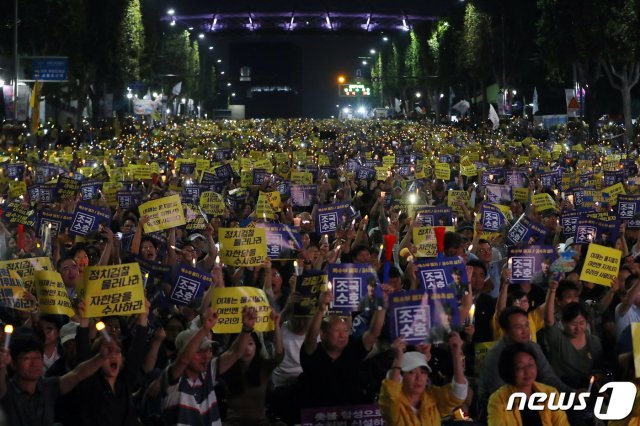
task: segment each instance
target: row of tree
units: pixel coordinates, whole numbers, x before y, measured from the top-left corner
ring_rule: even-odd
[[[89,1],[81,0],[19,0],[19,52],[21,56],[69,56],[69,85],[45,84],[43,94],[47,95],[48,102],[56,102],[62,107],[68,107],[73,99],[78,101],[77,113],[81,114],[87,102],[91,98],[96,118],[99,113],[97,106],[106,93],[114,94],[115,105],[126,101],[127,88],[133,85],[135,94],[142,97],[141,89],[167,93],[172,86],[179,81],[183,82],[181,96],[194,98],[207,104],[212,103],[215,92],[215,71],[213,63],[202,63],[197,39],[193,39],[188,31],[173,27],[163,29],[160,19],[163,12],[157,2],[134,0]],[[6,13],[2,18],[0,34],[0,55],[12,56],[13,29],[12,13]],[[204,61],[208,60],[207,55],[201,55]]]
[[[467,100],[477,99],[474,106],[478,116],[485,117],[488,109],[484,95],[487,84],[498,83],[501,88],[521,88],[532,91],[534,86],[546,91],[562,94],[564,87],[573,87],[577,83],[586,93],[585,116],[592,125],[599,115],[608,112],[602,108],[614,88],[621,99],[628,141],[634,136],[631,118],[632,91],[640,77],[640,0],[612,0],[604,2],[597,0],[524,0],[513,2],[498,0],[470,0],[451,10],[449,16],[427,26],[413,28],[407,37],[397,37],[381,50],[371,71],[374,95],[387,104],[392,104],[394,96],[408,101],[415,89],[427,94],[431,108],[438,112],[440,93],[448,93],[449,87]]]

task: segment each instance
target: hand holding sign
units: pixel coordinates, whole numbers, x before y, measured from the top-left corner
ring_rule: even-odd
[[[246,332],[253,331],[254,329],[257,318],[257,311],[254,307],[246,306],[242,308],[242,322],[243,326],[242,331]]]
[[[327,290],[321,293],[320,292],[318,308],[323,311],[333,302],[333,295],[331,290]]]

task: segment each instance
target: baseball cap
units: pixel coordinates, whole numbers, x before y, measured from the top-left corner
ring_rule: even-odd
[[[176,336],[175,342],[176,350],[179,351],[198,333],[198,329],[189,329],[181,332]],[[213,341],[207,338],[202,340],[200,345],[199,350],[205,349],[211,346]]]
[[[69,340],[75,339],[79,323],[73,322],[69,322],[63,326],[60,330],[60,341],[63,346]]]
[[[401,370],[404,372],[409,372],[419,367],[424,367],[430,372],[432,371],[427,362],[424,355],[422,353],[414,351],[404,353],[401,365]]]
[[[206,239],[202,234],[198,233],[194,233],[190,235],[189,234],[188,240],[192,242],[199,238],[206,240]]]

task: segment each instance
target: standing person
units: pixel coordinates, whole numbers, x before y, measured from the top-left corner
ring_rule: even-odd
[[[164,425],[221,426],[220,414],[214,388],[219,374],[225,374],[242,356],[248,347],[257,317],[256,308],[244,307],[242,313],[242,331],[228,350],[218,357],[213,358],[210,338],[211,330],[217,321],[217,317],[212,309],[208,308],[201,317],[201,328],[184,330],[176,338],[177,358],[162,374],[159,380]]]
[[[385,424],[398,426],[411,425],[436,426],[441,424],[441,417],[448,415],[457,407],[462,404],[467,396],[468,384],[464,375],[464,358],[462,350],[463,343],[458,333],[452,332],[448,341],[453,361],[453,379],[451,384],[442,387],[428,386],[428,376],[431,370],[423,353],[417,352],[405,352],[406,344],[402,338],[398,338],[392,345],[394,358],[386,379],[382,383],[379,402]]]
[[[558,390],[554,387],[545,385],[536,381],[538,371],[536,359],[536,355],[532,349],[523,343],[515,343],[505,347],[500,355],[499,366],[499,372],[501,379],[506,383],[490,396],[488,408],[488,425],[504,425],[509,426],[513,425],[566,426],[570,424],[564,411],[556,410],[551,410],[547,407],[540,411],[533,411],[526,406],[521,410],[519,406],[507,411],[507,404],[511,395],[516,392],[524,393],[528,397],[535,392],[541,392],[547,394],[558,394]]]

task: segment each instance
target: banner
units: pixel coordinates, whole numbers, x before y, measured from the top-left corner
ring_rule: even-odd
[[[264,229],[266,237],[267,255],[271,260],[292,260],[297,258],[297,251],[302,249],[302,242],[300,232],[294,228],[284,224],[274,223],[256,223],[254,227]]]
[[[612,221],[590,218],[579,218],[576,224],[576,230],[574,236],[574,244],[587,244],[594,243],[612,247],[614,245],[619,233],[619,222],[616,220]]]
[[[131,263],[109,266],[92,266],[85,269],[84,274],[84,298],[86,306],[86,318],[92,318],[114,316],[127,316],[146,312],[145,297],[141,272],[138,263]]]
[[[29,205],[24,205],[20,200],[16,200],[9,203],[4,212],[2,216],[7,222],[17,224],[22,224],[29,227],[35,227],[36,221],[36,217],[35,210],[31,209]]]
[[[313,205],[316,201],[318,192],[317,185],[305,185],[291,184],[290,187],[290,193],[292,202],[292,206],[297,207],[308,207]]]
[[[451,180],[451,171],[450,166],[448,163],[440,162],[435,164],[435,175],[436,179],[447,181]]]
[[[508,263],[511,274],[511,283],[528,283],[532,281],[537,274],[542,274],[542,263],[544,262],[550,265],[555,259],[555,251],[553,247],[549,246],[533,246],[529,247],[521,248],[510,247],[508,251],[509,260]]]
[[[371,284],[376,288],[379,284],[376,272],[370,264],[344,263],[346,264],[328,264],[328,281],[332,283],[332,292],[334,299],[330,309],[335,312],[348,313],[357,311],[361,300],[368,296],[368,288]]]
[[[212,279],[210,274],[204,273],[200,270],[191,266],[180,265],[178,269],[176,278],[173,284],[172,290],[169,298],[176,304],[181,305],[188,305],[192,302],[201,297],[204,292],[212,283]]]
[[[433,226],[452,226],[452,221],[453,213],[451,207],[433,207],[430,206],[426,207],[422,207],[416,210],[415,222],[420,226],[428,227]]]
[[[413,227],[413,244],[415,245],[416,249],[415,257],[420,258],[432,258],[437,256],[437,241],[433,227]]]
[[[143,195],[141,191],[135,190],[125,190],[116,192],[116,197],[119,207],[123,209],[130,209],[136,207],[142,201]]]
[[[96,182],[93,181],[89,182],[84,182],[81,184],[80,191],[83,201],[88,201],[99,198],[103,187],[103,182]]]
[[[618,199],[617,208],[617,214],[619,219],[633,220],[636,216],[637,213],[640,213],[640,195],[619,195],[617,199]]]
[[[494,203],[499,204],[512,201],[511,187],[506,185],[487,184],[485,188],[485,195],[487,203]]]
[[[81,186],[81,181],[68,177],[62,175],[58,177],[58,181],[56,187],[56,191],[57,197],[61,200],[70,200],[75,198],[79,191]]]
[[[301,426],[317,426],[321,424],[324,426],[362,426],[366,425],[377,426],[381,426],[385,424],[381,414],[379,404],[370,404],[368,405],[338,406],[334,407],[306,408],[302,409],[301,418]]]
[[[318,233],[322,234],[333,233],[341,227],[346,221],[350,219],[353,212],[350,208],[352,204],[348,203],[340,203],[336,204],[318,205],[316,216],[316,228]]]
[[[149,220],[144,226],[144,232],[149,233],[163,230],[185,225],[186,223],[179,195],[172,195],[170,196],[161,198],[144,203],[139,206],[140,217],[144,216],[148,216]]]
[[[54,269],[50,257],[38,257],[36,258],[31,258],[12,260],[0,261],[0,268],[16,272],[22,280],[24,286],[30,293],[35,294],[36,290],[35,277],[35,271],[53,271]]]
[[[242,311],[243,307],[254,307],[257,311],[257,317],[254,330],[258,332],[265,332],[274,330],[274,324],[271,318],[271,309],[266,295],[263,290],[252,287],[244,286],[236,287],[214,288],[212,294],[212,307],[218,316],[217,321],[213,328],[214,333],[219,334],[240,333],[242,330]]]
[[[35,275],[38,304],[38,311],[43,314],[64,315],[72,318],[75,314],[67,293],[64,283],[60,274],[53,271],[36,271]]]
[[[537,211],[541,212],[547,210],[552,210],[556,208],[556,204],[554,199],[550,195],[546,193],[540,193],[532,196],[531,200],[532,204],[536,207]]]
[[[80,203],[76,207],[69,229],[70,234],[86,236],[90,233],[99,229],[100,225],[107,227],[110,227],[111,217],[110,210],[96,207],[84,203]]]
[[[300,302],[294,305],[293,314],[297,316],[313,316],[318,308],[317,304],[320,293],[326,289],[327,280],[328,276],[322,271],[311,271],[305,270],[302,276],[297,277],[296,291],[302,296]]]
[[[219,248],[219,254],[222,262],[235,267],[258,266],[264,261],[267,256],[266,234],[265,229],[257,228],[219,228],[218,234]]]
[[[6,269],[0,269],[0,307],[18,310],[20,311],[31,312],[36,309],[36,305],[23,286],[23,283],[17,272]]]

